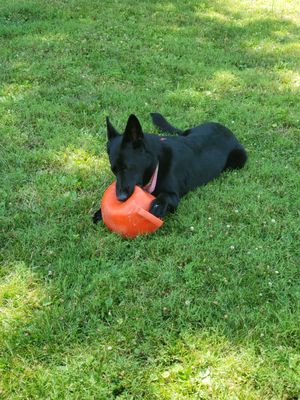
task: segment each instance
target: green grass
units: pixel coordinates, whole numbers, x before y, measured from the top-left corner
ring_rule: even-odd
[[[299,4],[297,0],[152,1],[18,0],[0,0],[0,210],[1,222],[0,343],[0,397],[4,399],[221,399],[266,399],[297,400],[300,395],[300,315],[299,254],[300,224],[299,132],[300,120]],[[216,181],[187,195],[181,202],[177,213],[166,218],[164,226],[152,236],[125,241],[102,226],[93,226],[90,219],[107,185],[113,180],[105,151],[105,116],[109,115],[113,123],[122,131],[130,113],[137,113],[146,131],[153,131],[148,114],[158,110],[182,129],[209,120],[221,122],[233,130],[248,150],[250,160],[244,170],[225,174]]]

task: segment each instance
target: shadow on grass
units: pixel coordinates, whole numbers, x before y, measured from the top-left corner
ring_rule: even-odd
[[[157,107],[166,111],[181,123],[186,123],[187,113],[196,124],[201,119],[216,118],[225,122],[237,119],[243,140],[250,146],[270,124],[288,122],[287,129],[296,127],[296,120],[283,113],[282,96],[288,98],[290,111],[297,107],[282,82],[281,68],[294,70],[299,60],[295,52],[299,27],[290,21],[272,16],[252,20],[213,3],[201,12],[172,1],[165,7],[158,2],[144,3],[129,2],[126,10],[113,2],[104,10],[98,5],[89,6],[80,1],[75,9],[61,4],[57,10],[30,5],[14,6],[1,14],[6,23],[2,30],[23,61],[17,63],[9,54],[4,61],[6,66],[14,66],[4,78],[8,85],[14,80],[31,81],[34,90],[25,92],[19,97],[4,97],[4,107],[15,107],[14,126],[25,135],[22,170],[16,205],[10,215],[16,212],[14,227],[5,238],[3,260],[14,272],[16,260],[21,260],[32,273],[23,273],[16,267],[15,279],[17,290],[5,286],[2,307],[12,313],[4,315],[3,370],[11,391],[19,392],[19,380],[26,380],[28,396],[33,389],[40,398],[58,382],[70,393],[84,393],[82,387],[89,387],[89,394],[107,398],[121,396],[171,398],[177,393],[187,396],[204,395],[226,396],[229,391],[254,398],[262,395],[292,398],[298,394],[296,383],[298,360],[296,351],[298,328],[295,317],[297,296],[295,208],[285,199],[278,201],[276,193],[266,191],[261,175],[272,176],[272,162],[258,173],[249,167],[237,175],[226,175],[204,189],[187,196],[176,215],[168,218],[164,228],[153,236],[129,242],[107,232],[104,227],[91,227],[89,213],[95,195],[96,178],[89,177],[101,160],[95,158],[99,103],[102,111],[117,114],[116,123],[124,124],[128,113],[138,110],[143,114]],[[67,146],[76,150],[67,152],[67,162],[72,166],[67,171],[62,162],[54,167],[49,158],[43,174],[35,174],[45,164],[42,148],[64,156]],[[288,187],[292,179],[283,166],[287,154],[280,154],[282,184],[293,197],[294,186]],[[102,187],[110,178],[107,169],[100,174]],[[64,32],[56,21],[64,18]],[[270,156],[268,141],[262,148]],[[11,160],[11,165],[19,165],[17,156]],[[97,148],[104,151],[104,137]],[[6,374],[12,365],[14,369],[13,375]],[[273,149],[283,148],[281,140]],[[255,121],[257,133],[250,131]],[[280,99],[274,95],[280,89]]]

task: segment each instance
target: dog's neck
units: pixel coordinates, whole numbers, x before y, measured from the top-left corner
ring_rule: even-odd
[[[159,167],[159,163],[157,163],[156,167],[149,181],[142,189],[149,193],[153,193],[156,187],[157,181],[158,171]]]
[[[155,190],[157,185],[159,166],[160,162],[165,165],[163,154],[166,150],[166,146],[165,146],[167,138],[155,135],[147,134],[145,140],[146,150],[152,155],[153,159],[153,163],[151,167],[147,169],[146,180],[144,181],[148,182],[143,187],[144,190],[152,194]]]

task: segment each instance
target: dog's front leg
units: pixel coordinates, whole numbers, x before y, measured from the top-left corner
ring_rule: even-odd
[[[95,212],[92,219],[93,219],[93,223],[96,224],[101,221],[102,221],[102,213],[100,208],[99,210]]]
[[[174,212],[176,209],[178,205],[179,201],[179,197],[177,194],[173,193],[160,193],[157,197],[157,198],[152,201],[149,212],[159,218],[163,218],[168,212]]]

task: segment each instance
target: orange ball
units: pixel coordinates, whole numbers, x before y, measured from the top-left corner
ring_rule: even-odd
[[[118,233],[128,238],[133,238],[138,235],[142,235],[154,232],[163,225],[163,221],[149,212],[150,206],[155,197],[136,186],[132,195],[124,202],[119,201],[116,196],[116,183],[114,182],[108,187],[103,196],[101,204],[102,217],[105,224],[110,230]]]

